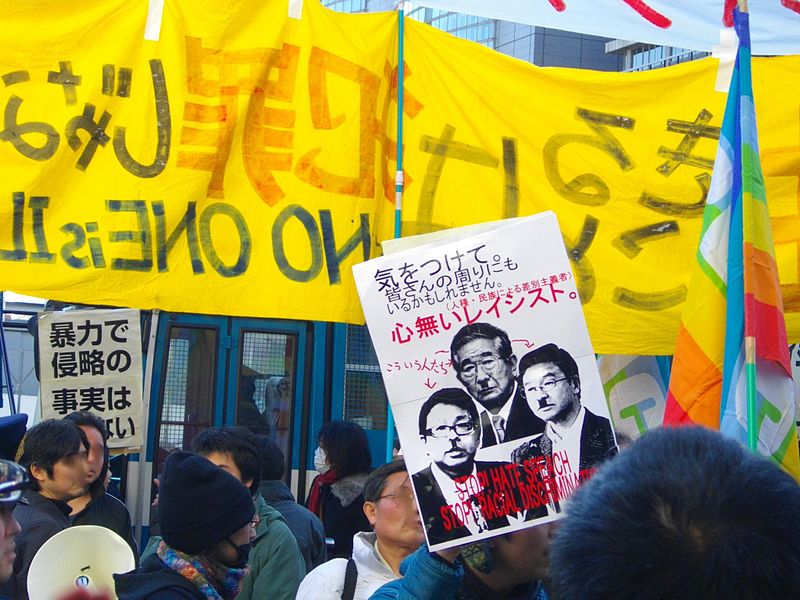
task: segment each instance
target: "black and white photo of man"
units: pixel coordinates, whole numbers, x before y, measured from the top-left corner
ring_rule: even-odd
[[[568,352],[554,344],[550,343],[526,353],[519,362],[519,381],[531,412],[546,422],[545,431],[541,436],[523,444],[512,453],[512,459],[519,463],[544,457],[561,472],[566,471],[583,481],[605,459],[616,454],[618,450],[609,420],[590,412],[581,402],[581,384],[577,363]]]
[[[419,508],[429,541],[433,545],[474,534],[509,526],[509,517],[531,519],[548,514],[546,507],[537,503],[533,505],[523,488],[525,484],[519,466],[510,463],[476,461],[475,456],[480,444],[479,414],[473,400],[464,390],[457,388],[444,388],[433,393],[423,404],[419,413],[419,434],[431,461],[431,465],[411,476],[419,503]]]
[[[452,364],[459,381],[475,401],[480,415],[482,448],[540,433],[544,430],[544,422],[529,410],[515,376],[517,361],[508,334],[503,330],[486,322],[477,322],[462,327],[454,336],[450,346]]]

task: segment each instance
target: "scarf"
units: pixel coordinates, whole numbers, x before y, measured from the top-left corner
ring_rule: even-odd
[[[191,555],[171,548],[162,540],[157,549],[157,555],[167,567],[179,574],[198,588],[204,597],[214,600],[225,600],[235,598],[240,591],[242,580],[246,573],[247,569],[230,568],[210,558]]]
[[[322,485],[330,485],[334,483],[338,480],[338,476],[335,470],[331,469],[326,473],[318,475],[313,482],[309,494],[307,502],[307,508],[321,519],[321,501]]]

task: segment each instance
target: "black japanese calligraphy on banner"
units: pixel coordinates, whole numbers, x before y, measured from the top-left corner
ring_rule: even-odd
[[[142,390],[143,369],[139,311],[126,309],[114,310],[100,309],[42,313],[38,318],[41,373],[40,401],[42,418],[60,418],[74,411],[89,411],[103,419],[107,424],[110,437],[108,443],[110,448],[140,448],[143,442],[142,432],[144,421]]]

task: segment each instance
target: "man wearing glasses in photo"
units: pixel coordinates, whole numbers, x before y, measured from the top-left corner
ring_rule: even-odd
[[[529,408],[538,417],[546,422],[545,432],[540,436],[524,443],[512,452],[512,460],[519,463],[544,457],[548,459],[546,463],[553,466],[558,475],[566,472],[580,480],[587,479],[600,463],[618,452],[613,432],[609,420],[594,414],[582,405],[580,376],[576,362],[566,350],[551,343],[535,349],[522,357],[519,364],[519,382],[526,397]]]
[[[487,531],[509,526],[514,519],[533,519],[547,514],[546,506],[525,506],[519,488],[526,483],[522,473],[509,463],[476,461],[475,456],[480,444],[480,418],[474,402],[464,390],[457,388],[445,388],[434,393],[422,404],[419,415],[419,435],[431,460],[430,466],[414,474],[412,478],[429,543],[434,545]]]
[[[463,326],[452,339],[450,350],[452,364],[458,379],[476,403],[476,407],[480,415],[482,449],[497,444],[541,433],[544,429],[544,422],[530,411],[515,377],[517,358],[514,354],[508,334],[503,330],[483,321]]]

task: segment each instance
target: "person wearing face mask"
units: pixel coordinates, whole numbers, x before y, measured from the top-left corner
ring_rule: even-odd
[[[238,600],[294,600],[299,585],[306,573],[306,566],[296,540],[282,515],[275,509],[269,506],[258,491],[261,470],[260,451],[256,437],[248,428],[236,426],[227,426],[205,429],[192,441],[191,449],[234,476],[250,489],[255,506],[257,522],[249,562],[249,572],[245,578]]]
[[[170,455],[165,463],[159,490],[158,517],[163,538],[155,553],[144,559],[139,569],[128,573],[114,575],[116,594],[120,600],[233,599],[239,594],[244,579],[251,542],[255,536],[254,523],[255,509],[250,492],[238,479],[202,456],[180,450]]]
[[[358,424],[348,421],[333,421],[323,426],[318,435],[318,446],[314,459],[315,467],[320,474],[313,480],[305,506],[321,519],[328,539],[328,558],[350,558],[353,548],[353,536],[360,531],[371,532],[370,524],[362,509],[364,503],[363,488],[371,469],[371,456],[366,434]]]
[[[233,476],[250,490],[255,508],[255,536],[252,541],[252,548],[247,562],[249,569],[243,581],[238,598],[244,600],[265,598],[271,600],[294,600],[299,585],[306,573],[305,564],[295,539],[280,513],[267,505],[263,498],[258,492],[261,465],[258,444],[254,434],[246,428],[233,426],[206,428],[192,441],[191,450]],[[160,539],[151,537],[142,559],[144,559],[157,549]]]

